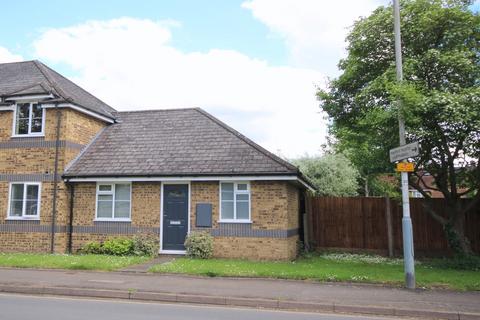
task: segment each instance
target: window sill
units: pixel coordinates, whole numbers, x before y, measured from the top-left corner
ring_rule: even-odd
[[[43,133],[39,134],[15,134],[10,137],[15,138],[23,138],[40,137],[45,137],[45,134]]]
[[[115,219],[111,218],[113,219],[95,219],[92,221],[97,222],[132,222],[132,220],[130,219]]]
[[[245,224],[249,224],[254,223],[250,220],[219,220],[218,223],[234,223]]]
[[[39,221],[40,219],[40,217],[8,217],[4,220],[9,220],[16,221],[20,220],[21,221]]]

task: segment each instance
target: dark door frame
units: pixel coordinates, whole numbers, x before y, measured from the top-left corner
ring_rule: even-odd
[[[168,254],[185,254],[185,250],[163,250],[163,227],[164,205],[164,185],[188,185],[188,219],[187,236],[190,232],[191,207],[190,209],[191,201],[191,185],[190,181],[169,181],[167,182],[161,182],[160,207],[160,240],[159,253]]]

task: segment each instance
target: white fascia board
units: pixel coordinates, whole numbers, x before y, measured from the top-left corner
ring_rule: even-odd
[[[51,94],[47,94],[49,95],[33,95],[15,96],[4,99],[7,101],[30,101],[34,100],[36,101],[42,99],[54,98],[55,97]]]
[[[70,108],[80,112],[109,123],[114,123],[114,120],[96,113],[74,104],[68,103],[61,103],[57,105],[57,107],[62,108]],[[55,104],[49,103],[51,104],[42,104],[43,107],[47,109],[50,108],[55,108]]]
[[[266,181],[270,180],[279,181],[297,181],[311,191],[316,191],[304,181],[295,175],[290,176],[228,176],[185,176],[177,177],[173,176],[163,177],[109,177],[100,177],[70,178],[65,178],[64,181],[75,182],[126,182],[155,181],[159,182],[180,181],[222,181],[220,180],[229,181]]]
[[[13,103],[12,105],[6,106],[0,106],[0,111],[13,111],[15,110],[15,106]]]
[[[160,176],[156,177],[97,177],[71,178],[64,179],[71,182],[100,182],[133,181],[216,181],[223,180],[234,181],[259,180],[263,181],[268,180],[280,180],[293,181],[299,178],[295,176],[233,176],[223,175],[221,176],[168,176],[164,177]]]

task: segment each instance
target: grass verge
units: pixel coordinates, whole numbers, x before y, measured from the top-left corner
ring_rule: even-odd
[[[292,262],[260,262],[241,260],[215,259],[203,260],[184,258],[178,258],[168,263],[153,266],[149,271],[161,273],[176,273],[211,276],[258,277],[301,280],[308,279],[320,281],[335,281],[384,284],[399,286],[404,284],[403,263],[402,259],[391,259],[375,256],[352,254],[331,254],[311,255]],[[459,290],[480,290],[480,270],[470,266],[469,270],[461,270],[450,267],[446,260],[437,259],[418,262],[416,266],[416,278],[418,287],[433,288],[443,288]]]
[[[36,268],[72,269],[77,270],[99,270],[110,271],[120,269],[134,264],[138,264],[150,260],[150,257],[126,256],[118,256],[96,255],[91,254],[85,255],[47,254],[12,253],[11,253],[0,253],[0,267]]]

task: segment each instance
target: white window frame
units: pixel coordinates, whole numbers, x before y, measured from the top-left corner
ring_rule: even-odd
[[[40,220],[41,195],[41,182],[12,182],[9,184],[8,205],[7,216],[7,220]],[[22,216],[11,216],[11,201],[12,191],[13,185],[23,185],[24,185],[23,193],[23,197]],[[26,208],[27,194],[27,186],[32,185],[38,186],[37,209],[36,215],[25,215]]]
[[[94,221],[108,221],[131,222],[132,208],[132,182],[97,182],[96,191],[95,215]],[[115,195],[115,191],[116,185],[129,185],[130,189],[129,196],[129,218],[115,218],[114,214],[115,210],[115,201],[116,203]],[[98,217],[98,207],[99,195],[112,195],[112,210],[111,217],[109,218],[102,217]],[[105,185],[111,185],[111,191],[100,191],[100,187]],[[128,201],[126,200],[117,200],[120,201]]]
[[[220,181],[219,184],[219,223],[251,223],[251,190],[249,181]],[[233,197],[234,219],[222,219],[222,184],[229,183],[233,184],[234,189],[233,192]],[[237,219],[237,204],[236,196],[239,194],[248,194],[248,208],[249,214],[248,219]],[[247,190],[238,190],[238,184],[247,184]]]
[[[13,118],[12,133],[12,137],[28,137],[35,136],[33,137],[44,136],[45,134],[45,126],[46,110],[42,105],[42,104],[36,101],[24,101],[16,103],[15,102]],[[26,134],[18,134],[16,133],[17,125],[17,116],[18,104],[23,104],[25,103],[29,103],[29,112],[28,133]],[[37,104],[41,106],[42,110],[42,125],[41,132],[31,132],[32,118],[32,114],[33,104]]]

